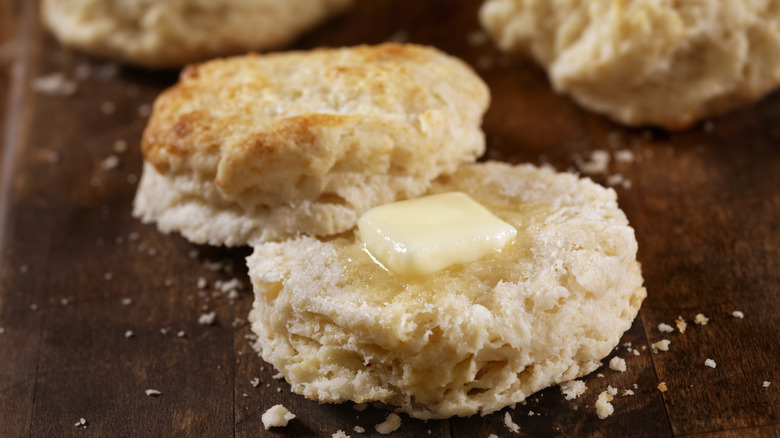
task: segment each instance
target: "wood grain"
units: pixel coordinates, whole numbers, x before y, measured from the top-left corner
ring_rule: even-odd
[[[14,77],[9,63],[0,65],[3,142],[0,226],[0,437],[102,436],[292,436],[329,437],[339,429],[355,436],[379,436],[373,429],[388,413],[373,406],[359,413],[352,405],[321,405],[294,394],[251,349],[246,319],[252,300],[243,260],[250,250],[193,246],[177,235],[163,235],[131,218],[130,208],[142,162],[138,144],[153,97],[176,80],[176,72],[149,72],[111,64],[60,47],[38,24],[36,3],[16,0],[0,4],[0,44],[15,39],[23,49],[14,57],[19,73]],[[479,29],[475,14],[481,1],[363,0],[354,9],[300,39],[293,48],[377,43],[391,39],[434,45],[469,62],[491,87],[492,105],[484,120],[489,159],[551,165],[560,170],[572,170],[594,150],[630,150],[635,162],[611,162],[608,173],[592,177],[603,185],[619,174],[631,184],[615,186],[620,202],[636,231],[648,294],[639,316],[612,355],[624,358],[629,366],[624,374],[604,367],[584,378],[589,390],[578,399],[566,402],[556,386],[537,393],[522,404],[485,417],[422,422],[403,416],[403,426],[392,436],[473,437],[494,433],[500,436],[780,436],[780,171],[780,95],[773,94],[757,104],[681,133],[622,128],[552,92],[542,71],[529,62],[499,53],[490,43],[470,44],[468,35]],[[67,98],[31,92],[32,79],[57,71],[77,80],[78,93]],[[281,402],[298,416],[287,428],[265,432],[260,417],[267,408]],[[609,385],[618,389],[614,415],[599,421],[592,404]],[[233,300],[216,284],[237,278],[244,287]],[[658,323],[674,324],[679,315],[689,323],[685,332],[661,333]],[[653,353],[650,344],[662,339],[671,340],[670,351]],[[507,412],[521,431],[511,435],[503,423]],[[214,311],[215,325],[198,324],[200,315]],[[710,317],[707,326],[692,323],[697,312]],[[105,160],[115,155],[117,167],[106,169]],[[125,152],[114,150],[117,140],[129,144]],[[718,364],[713,370],[703,364],[709,357]],[[146,396],[147,388],[161,391],[159,397]],[[659,382],[667,383],[667,393],[657,390]],[[744,319],[731,316],[736,309],[744,313]],[[355,434],[354,426],[364,427],[367,433]],[[87,427],[74,426],[83,417]]]

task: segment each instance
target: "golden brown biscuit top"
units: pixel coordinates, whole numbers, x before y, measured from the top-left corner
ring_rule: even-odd
[[[328,184],[320,178],[330,173],[393,173],[426,174],[441,161],[472,161],[481,151],[469,141],[456,153],[441,144],[458,125],[478,126],[489,99],[487,87],[464,63],[429,47],[388,43],[383,45],[233,57],[190,66],[182,72],[179,82],[158,97],[142,141],[143,154],[161,173],[170,175],[193,174],[201,180],[213,180],[226,197],[239,198],[250,192],[268,206],[293,200],[299,193],[283,188],[292,185],[303,186]]]

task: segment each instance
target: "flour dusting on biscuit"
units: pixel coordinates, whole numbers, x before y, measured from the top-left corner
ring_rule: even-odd
[[[633,230],[617,205],[615,192],[585,179],[527,165],[516,166],[492,162],[462,166],[455,174],[439,178],[427,193],[463,192],[517,230],[516,238],[499,252],[412,278],[384,269],[367,254],[357,232],[348,232],[327,240],[310,237],[258,244],[247,261],[256,297],[250,317],[259,354],[281,372],[296,393],[324,402],[380,402],[422,419],[490,413],[519,402],[543,388],[570,381],[595,370],[618,343],[622,333],[629,328],[646,293],[636,255],[637,245]]]
[[[361,214],[374,206],[421,195],[436,177],[453,173],[461,164],[473,162],[484,150],[484,135],[479,126],[490,99],[486,84],[464,63],[433,48],[413,45],[385,45],[246,56],[217,60],[187,68],[177,84],[158,96],[141,144],[146,161],[133,212],[145,222],[155,222],[163,232],[178,231],[195,243],[235,245],[281,239],[301,235],[328,236],[352,229]]]

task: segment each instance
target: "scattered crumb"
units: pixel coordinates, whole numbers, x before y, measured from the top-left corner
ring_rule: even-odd
[[[666,392],[668,389],[667,384],[666,386],[665,382],[660,382],[657,387],[660,392]]]
[[[491,434],[487,437],[490,438],[499,438],[498,435],[494,434]]]
[[[134,334],[132,330],[128,330],[124,333],[124,337],[126,338],[130,338],[134,336]]]
[[[631,150],[627,149],[615,151],[614,156],[616,162],[621,163],[630,163],[634,162],[636,158],[635,158],[634,154]]]
[[[179,330],[176,334],[177,337],[182,338],[186,336],[186,334],[182,329],[180,332]]]
[[[74,426],[77,427],[84,426],[88,425],[84,417],[80,418],[78,422],[76,422]]]
[[[270,408],[262,414],[261,420],[266,431],[267,430],[272,427],[286,427],[289,421],[297,417],[281,404],[277,404]]]
[[[360,426],[354,426],[353,430],[357,433],[365,433],[365,428],[364,428]]]
[[[121,299],[121,304],[124,306],[128,306],[132,304],[133,302],[132,298],[125,298]]]
[[[250,380],[250,384],[254,387],[258,387],[260,384],[260,379],[257,377],[254,378]]]
[[[668,351],[669,349],[670,342],[667,338],[657,342],[651,345],[655,348],[661,351]]]
[[[770,387],[771,383],[770,381],[764,381],[762,385],[765,389],[766,388]]]
[[[0,327],[0,334],[4,334],[5,333],[5,329],[4,327]]]
[[[279,380],[284,379],[283,373],[279,372],[273,376],[271,377],[274,379]]]
[[[116,109],[116,106],[114,102],[110,101],[103,101],[100,106],[101,112],[104,114],[109,115],[114,113]]]
[[[477,68],[481,70],[488,70],[492,68],[494,66],[495,62],[493,58],[489,55],[483,55],[477,59],[476,64]]]
[[[201,314],[198,320],[198,323],[202,325],[213,325],[216,319],[216,314],[215,310],[210,312]]]
[[[603,150],[595,150],[591,152],[588,160],[583,162],[578,163],[578,166],[583,173],[590,175],[601,174],[606,172],[610,160],[610,156],[608,152]]]
[[[467,44],[472,47],[476,47],[484,45],[488,40],[487,34],[480,30],[474,30],[476,31],[469,32],[466,37]]]
[[[23,274],[27,273],[29,269],[28,265],[21,265],[19,269],[19,271],[22,275]]]
[[[626,372],[626,364],[625,360],[619,357],[614,357],[610,360],[609,365],[609,367],[614,370],[622,372]]]
[[[350,438],[350,436],[346,434],[343,430],[338,430],[338,431],[333,434],[332,433],[332,438]]]
[[[197,281],[197,287],[200,289],[204,289],[208,286],[208,282],[207,281],[204,277],[200,277]]]
[[[392,34],[388,37],[388,41],[393,42],[402,43],[406,43],[410,41],[410,36],[408,31],[404,29],[399,29]]]
[[[743,319],[744,317],[744,313],[740,311],[737,310],[737,311],[732,312],[732,316],[739,319]]]
[[[625,183],[629,181],[625,179],[623,175],[619,174],[613,174],[608,176],[607,175],[606,181],[608,185],[612,186],[623,185],[625,189],[626,188],[630,188],[630,182],[628,187],[625,187]]]
[[[70,96],[76,93],[78,86],[76,82],[68,79],[60,72],[56,72],[48,75],[38,77],[33,81],[32,86],[33,90],[41,94],[52,96],[62,96],[60,97]]]
[[[686,322],[682,317],[683,316],[678,316],[678,319],[674,321],[680,333],[684,333],[687,327],[687,323]]]
[[[714,369],[717,365],[715,361],[711,359],[707,358],[704,363],[705,365],[706,366]]]
[[[597,377],[602,378],[606,377],[605,376],[604,374],[600,373],[599,374],[598,372]]]
[[[618,391],[617,388],[615,388],[610,385],[608,385],[607,389],[607,393],[612,397],[616,396]]]
[[[566,400],[571,400],[575,399],[581,395],[586,391],[587,387],[584,381],[580,380],[575,380],[567,382],[560,385],[560,389]]]
[[[243,284],[238,278],[234,278],[230,280],[225,282],[215,282],[215,286],[220,292],[224,293],[228,293],[232,291],[237,291],[243,289]]]
[[[30,306],[30,309],[34,311],[38,309],[38,305],[36,303],[32,303]]]
[[[623,393],[622,396],[632,396],[634,395],[634,391],[630,389],[626,389]]]
[[[595,404],[596,411],[599,419],[604,419],[611,415],[614,411],[614,407],[610,403],[614,398],[606,390],[599,395],[598,399]]]
[[[368,406],[368,404],[364,402],[365,403],[358,403],[353,406],[353,409],[359,412],[363,412]]]
[[[146,389],[145,391],[146,395],[152,397],[156,397],[162,394],[161,391],[160,391],[156,389]]]
[[[101,162],[101,168],[105,171],[107,171],[116,168],[119,164],[119,158],[115,155],[110,155]]]
[[[705,325],[708,323],[709,319],[704,314],[700,313],[695,316],[694,321],[697,324],[701,325]]]
[[[137,115],[142,118],[146,118],[147,117],[151,114],[152,108],[150,104],[146,103],[145,104],[141,104],[137,109]]]
[[[513,420],[509,412],[506,412],[504,418],[504,424],[509,431],[515,433],[519,433],[520,428],[519,427]]]
[[[112,273],[108,272],[107,271],[104,275],[104,280],[108,281],[112,279],[113,277]]]
[[[197,258],[199,254],[198,250],[194,249],[188,252],[188,258],[192,259],[196,259]]]
[[[381,434],[389,434],[393,432],[398,429],[401,425],[401,419],[396,413],[391,413],[387,416],[385,421],[376,425],[375,428],[376,431]]]
[[[119,153],[119,154],[123,153],[127,151],[128,146],[126,141],[122,139],[117,139],[113,144],[113,149],[115,153]]]
[[[674,329],[669,325],[664,323],[660,323],[658,326],[658,330],[664,333],[670,333],[674,331]]]

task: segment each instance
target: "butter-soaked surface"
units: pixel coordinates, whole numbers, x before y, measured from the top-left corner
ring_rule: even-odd
[[[499,281],[511,278],[522,278],[524,270],[528,276],[533,267],[533,256],[529,247],[531,243],[533,228],[539,224],[550,211],[550,205],[526,205],[514,210],[490,204],[480,199],[480,203],[500,219],[516,228],[517,234],[515,238],[501,249],[469,262],[456,264],[431,273],[409,276],[397,273],[387,269],[375,260],[366,249],[362,241],[354,233],[348,238],[341,238],[333,241],[339,255],[339,262],[344,268],[340,281],[343,286],[351,286],[366,293],[363,298],[368,302],[377,304],[408,299],[435,304],[438,293],[459,293],[473,299],[496,286]]]
[[[645,295],[634,233],[618,207],[615,192],[573,175],[525,165],[517,166],[495,163],[482,163],[464,167],[450,177],[436,181],[428,194],[462,191],[518,230],[515,240],[497,253],[416,278],[396,275],[380,266],[367,254],[353,232],[325,240],[308,237],[258,245],[247,261],[257,297],[250,317],[258,351],[286,377],[294,392],[324,402],[379,401],[421,419],[489,413],[519,402],[540,389],[590,373],[617,344],[623,332],[629,328]]]

